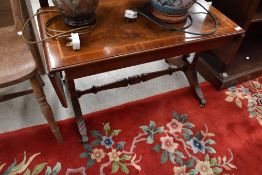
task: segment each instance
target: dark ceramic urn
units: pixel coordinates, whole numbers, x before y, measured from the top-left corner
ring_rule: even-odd
[[[54,4],[64,16],[64,22],[68,25],[74,27],[79,27],[86,26],[90,25],[94,23],[96,19],[95,11],[98,5],[99,0],[52,0]]]

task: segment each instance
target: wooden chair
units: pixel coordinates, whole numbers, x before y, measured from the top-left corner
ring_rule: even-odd
[[[63,142],[63,138],[60,132],[59,128],[54,119],[52,110],[47,101],[43,90],[40,76],[38,75],[38,71],[36,62],[28,46],[23,42],[21,37],[16,32],[21,31],[24,20],[22,17],[21,3],[24,3],[24,0],[10,0],[14,19],[15,25],[7,27],[1,28],[0,29],[0,88],[2,88],[13,85],[28,80],[30,81],[33,90],[27,90],[10,94],[0,96],[0,102],[12,99],[33,92],[41,108],[41,110],[47,121],[54,135],[59,143]]]

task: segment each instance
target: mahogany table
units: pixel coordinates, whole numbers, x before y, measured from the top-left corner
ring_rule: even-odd
[[[66,47],[66,39],[61,39],[51,40],[43,43],[45,58],[47,65],[48,74],[54,88],[63,106],[67,108],[67,103],[61,79],[61,72],[65,74],[66,85],[69,91],[77,123],[83,142],[87,141],[85,122],[82,117],[81,108],[78,99],[83,95],[90,93],[96,93],[99,91],[113,88],[122,87],[146,81],[156,77],[172,73],[178,71],[183,71],[187,78],[192,89],[201,105],[204,105],[206,102],[199,86],[195,69],[199,57],[194,57],[193,62],[189,63],[186,58],[190,53],[203,51],[221,47],[223,45],[232,43],[243,36],[244,31],[220,12],[202,0],[198,1],[208,8],[218,21],[218,26],[217,31],[213,34],[208,36],[198,37],[185,33],[169,31],[158,26],[141,16],[136,20],[128,23],[123,16],[125,9],[130,9],[139,8],[145,5],[149,1],[145,0],[100,0],[96,13],[97,17],[97,26],[94,31],[86,35],[81,35],[81,51],[73,51],[71,47]],[[75,84],[76,79],[108,71],[150,62],[167,58],[173,58],[180,55],[184,55],[181,60],[171,59],[166,60],[178,67],[171,66],[167,69],[130,77],[108,84],[99,87],[95,86],[89,89],[82,91],[76,89]],[[186,30],[196,32],[207,32],[212,30],[214,24],[209,16],[205,14],[196,12],[203,12],[205,11],[196,4],[190,10],[193,20],[193,25]],[[53,12],[43,14],[38,17],[41,39],[46,37],[44,26],[47,20],[56,14]],[[62,21],[57,21],[51,26],[55,29],[67,28]],[[46,9],[53,9],[54,7],[43,8]]]

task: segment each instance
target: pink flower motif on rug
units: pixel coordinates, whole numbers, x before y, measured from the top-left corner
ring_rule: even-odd
[[[167,136],[165,137],[160,137],[160,139],[162,143],[161,148],[169,152],[170,153],[174,153],[175,149],[177,149],[178,145],[177,143],[174,143],[174,139],[171,137]]]
[[[96,149],[98,148],[94,149],[92,155],[91,153],[91,158],[97,161],[98,163],[102,161],[101,160],[105,157],[105,153],[104,153],[103,149]]]
[[[174,175],[188,175],[190,174],[186,173],[186,166],[184,165],[180,167],[176,167],[175,165],[174,170]]]
[[[183,124],[182,124],[175,119],[172,120],[172,121],[167,124],[167,128],[168,127],[170,132],[172,133],[176,133],[177,132],[181,133],[182,131]]]
[[[120,151],[116,151],[116,149],[113,149],[111,153],[110,151],[108,154],[110,162],[111,161],[119,161],[121,153]]]
[[[198,161],[196,165],[196,170],[198,170],[198,172],[202,175],[213,175],[214,173],[211,167],[210,168],[210,163],[211,162],[207,161],[202,162],[204,161]]]

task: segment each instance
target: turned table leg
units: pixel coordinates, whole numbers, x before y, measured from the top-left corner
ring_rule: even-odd
[[[74,112],[77,122],[78,129],[81,135],[82,139],[82,143],[86,143],[88,141],[86,125],[85,126],[85,122],[82,116],[82,113],[80,105],[78,99],[77,90],[76,92],[75,84],[74,80],[67,80],[66,82],[69,92],[71,99],[72,104]]]
[[[203,94],[198,81],[197,73],[195,69],[197,63],[199,58],[198,54],[196,54],[193,59],[192,63],[189,63],[187,59],[189,56],[190,55],[185,55],[178,57],[166,59],[167,64],[168,63],[179,67],[184,66],[185,68],[183,71],[185,74],[192,90],[193,90],[196,96],[200,103],[200,106],[203,107],[206,103],[206,101]]]
[[[67,108],[68,106],[64,90],[62,82],[62,76],[61,78],[62,73],[58,72],[56,72],[54,73],[48,74],[48,76],[57,95],[63,107]]]
[[[197,53],[196,53],[193,59],[192,63],[189,63],[187,59],[188,56],[183,56],[183,60],[187,66],[186,66],[187,68],[185,72],[185,74],[187,78],[191,88],[195,93],[200,103],[200,106],[203,107],[206,103],[206,101],[202,92],[201,88],[200,88],[198,79],[196,70],[195,68],[199,59],[199,57]]]
[[[57,140],[58,143],[62,143],[63,142],[63,138],[61,134],[60,130],[57,124],[54,119],[52,110],[46,99],[46,97],[43,90],[41,83],[39,82],[39,78],[36,76],[34,76],[34,77],[30,79],[30,82],[35,96],[40,106],[42,112],[50,127],[54,135]]]

